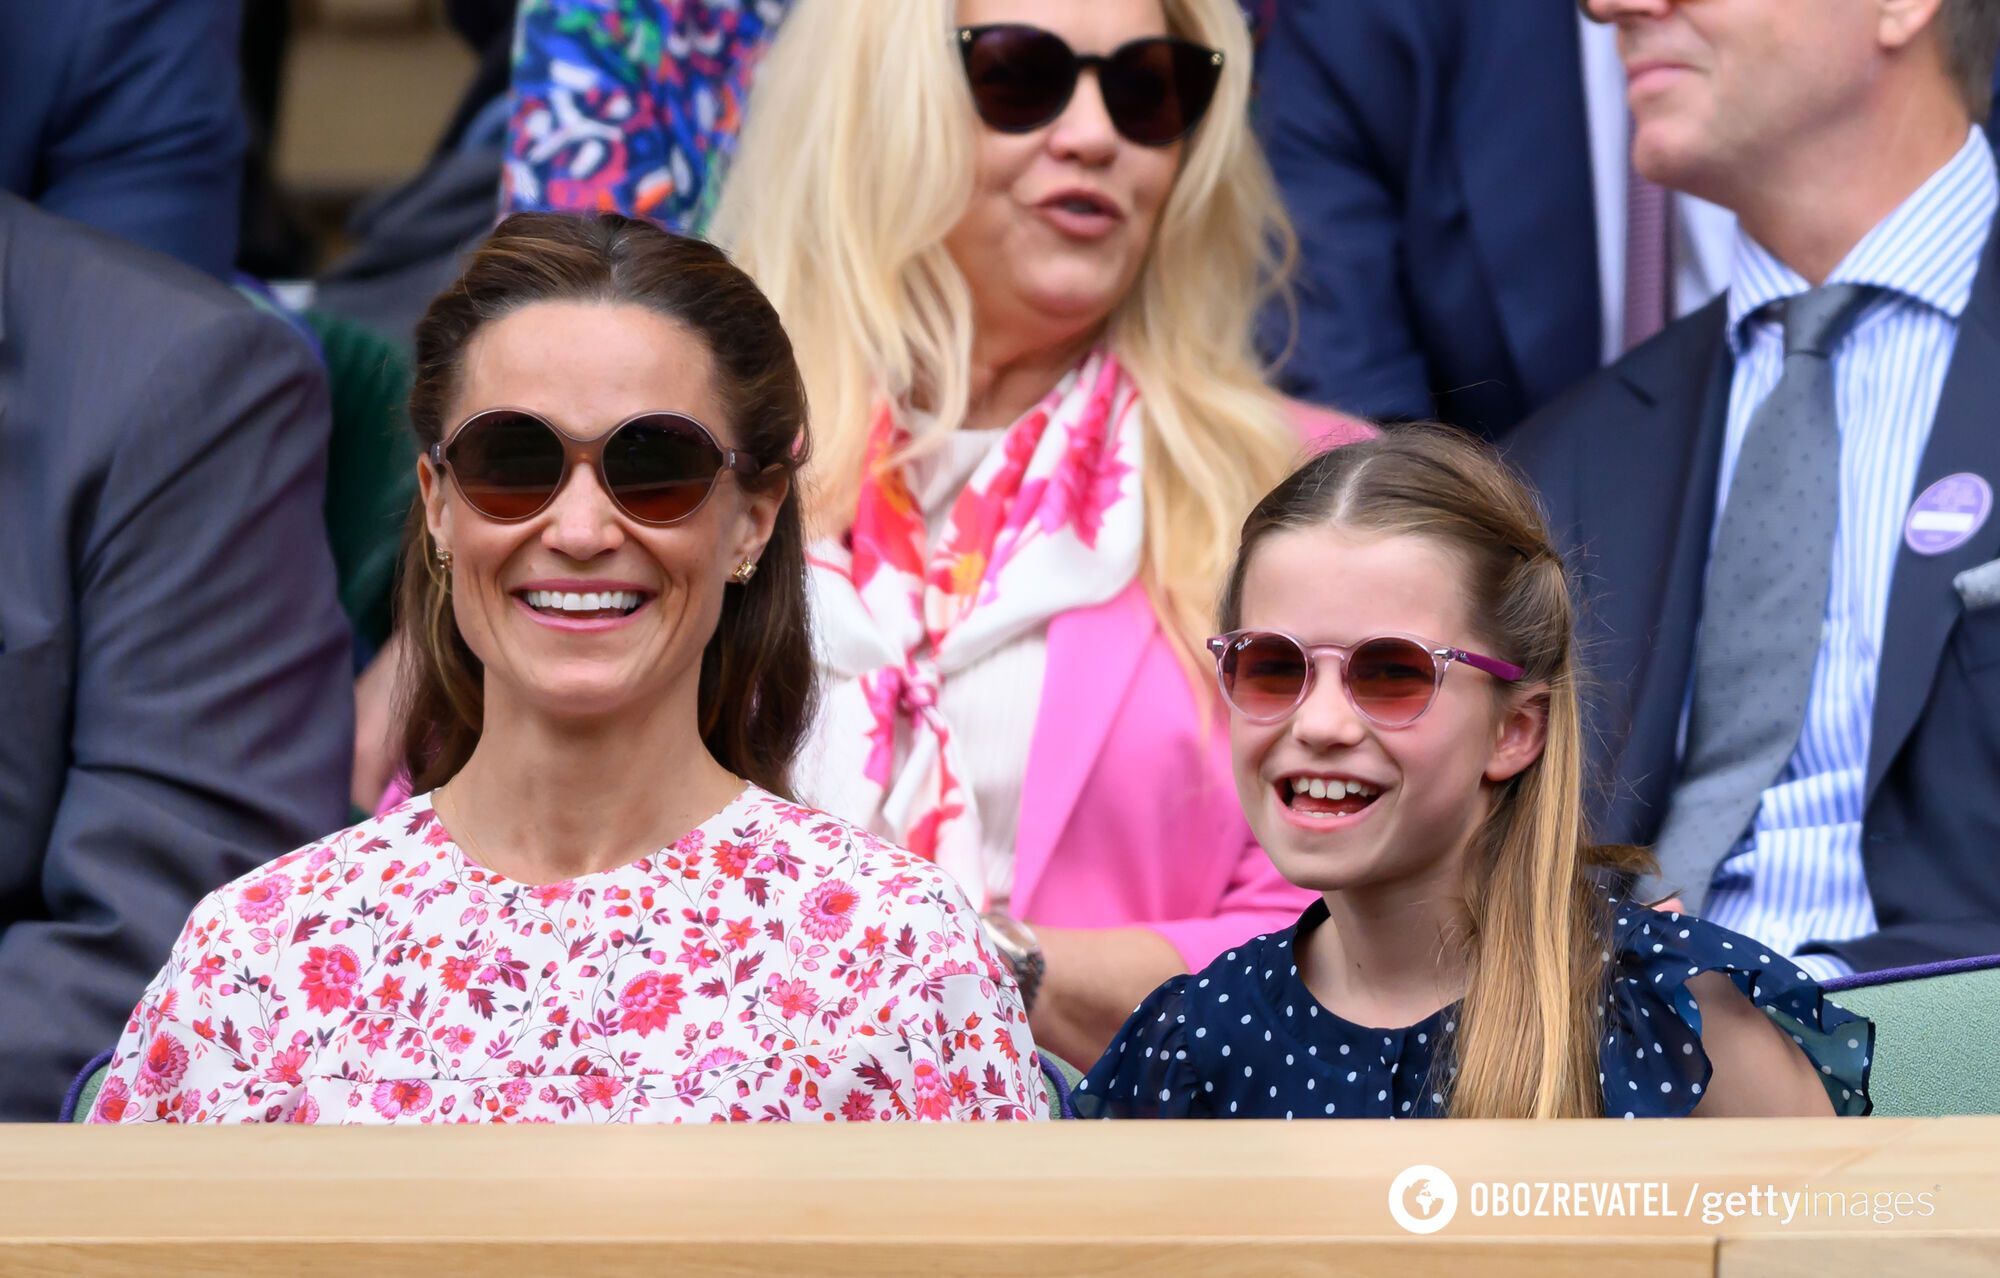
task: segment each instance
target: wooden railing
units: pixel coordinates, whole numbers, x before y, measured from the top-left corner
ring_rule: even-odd
[[[454,1274],[894,1276],[1076,1274],[1181,1278],[1370,1273],[1421,1275],[1894,1275],[2000,1274],[2000,1118],[1621,1122],[1040,1123],[1009,1127],[844,1126],[639,1128],[223,1129],[0,1127],[0,1272],[66,1274]],[[1439,1231],[1419,1237],[1392,1220],[1388,1194],[1399,1171],[1419,1163],[1440,1168],[1455,1186],[1455,1213]],[[1404,1198],[1416,1220],[1436,1219],[1454,1193],[1435,1183]],[[1499,1206],[1586,1214],[1496,1215]]]

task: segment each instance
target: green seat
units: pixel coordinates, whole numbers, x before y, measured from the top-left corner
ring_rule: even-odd
[[[1876,1116],[1928,1116],[2000,1114],[2000,1070],[1994,1066],[1995,1047],[2000,1044],[2000,955],[1989,959],[1862,975],[1853,986],[1838,981],[1829,988],[1829,1000],[1876,1023],[1876,1039],[1870,1086]]]
[[[372,652],[387,640],[391,625],[391,596],[400,554],[402,529],[417,492],[414,441],[406,414],[412,378],[410,355],[395,342],[351,320],[310,309],[298,317],[312,331],[322,347],[331,391],[333,427],[329,450],[325,517],[334,557],[341,603],[366,651]]]

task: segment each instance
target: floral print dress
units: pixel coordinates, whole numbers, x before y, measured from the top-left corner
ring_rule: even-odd
[[[1036,1058],[1016,986],[988,949],[966,899],[941,870],[841,821],[750,786],[723,811],[661,852],[612,870],[542,887],[512,881],[471,861],[445,831],[427,794],[268,865],[205,897],[128,1022],[94,1110],[93,1121],[395,1122],[998,1119],[1042,1117],[1044,1105]]]

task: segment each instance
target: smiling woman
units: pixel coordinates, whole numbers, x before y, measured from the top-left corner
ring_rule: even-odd
[[[1038,1040],[1079,1065],[1093,1059],[1135,1001],[1161,979],[1295,913],[1298,897],[1270,868],[1235,808],[1198,653],[1237,522],[1312,436],[1351,440],[1367,428],[1289,403],[1268,384],[1250,341],[1254,314],[1282,277],[1291,234],[1248,124],[1252,46],[1235,0],[795,0],[761,69],[716,229],[787,319],[814,406],[818,449],[808,472],[811,586],[827,698],[801,752],[801,793],[945,867],[977,903],[1028,995]]]
[[[208,896],[130,1021],[94,1114],[101,1120],[385,1121],[1015,1118],[1038,1114],[1042,1097],[1021,999],[956,885],[936,867],[789,798],[789,770],[813,701],[803,538],[793,472],[806,456],[804,395],[783,328],[757,288],[714,247],[623,218],[522,214],[504,221],[421,323],[411,416],[423,451],[403,582],[404,624],[413,630],[406,760],[420,792],[378,818],[300,850]]]

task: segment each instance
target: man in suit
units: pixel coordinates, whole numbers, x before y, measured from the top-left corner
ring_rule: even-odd
[[[1301,239],[1295,316],[1275,307],[1263,335],[1288,392],[1378,420],[1439,419],[1497,439],[1552,398],[1726,287],[1735,229],[1729,212],[1686,192],[1667,193],[1628,166],[1629,118],[1613,32],[1590,23],[1573,0],[1284,0],[1259,59],[1258,128]]]
[[[1591,15],[1614,25],[1630,79],[1635,163],[1652,179],[1732,208],[1741,222],[1729,291],[1536,415],[1509,441],[1577,555],[1604,777],[1601,834],[1612,840],[1654,844],[1662,864],[1655,890],[1681,892],[1689,907],[1786,952],[1821,977],[2000,950],[2000,529],[1991,492],[2000,478],[2000,274],[1993,153],[1974,121],[1985,112],[2000,32],[2000,0],[1588,0]]]
[[[241,0],[17,0],[0,5],[0,189],[12,192],[52,212],[119,235],[221,277],[231,270],[239,229],[238,194],[246,142],[237,63]]]
[[[185,266],[0,196],[0,1063],[0,1121],[52,1119],[77,1069],[112,1044],[199,897],[265,860],[339,827],[345,816],[352,727],[350,634],[338,604],[323,519],[329,404],[316,359],[289,327]]]

